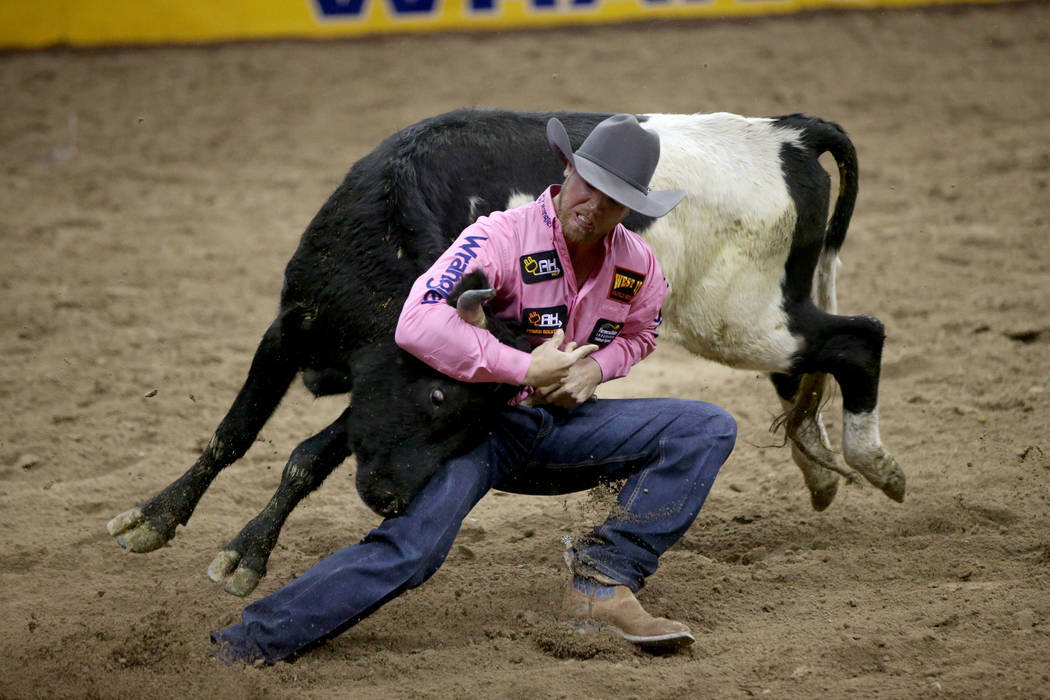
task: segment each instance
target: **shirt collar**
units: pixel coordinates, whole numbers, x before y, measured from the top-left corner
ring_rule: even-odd
[[[561,232],[560,223],[557,217],[554,205],[553,200],[561,190],[561,184],[556,185],[551,185],[545,192],[541,194],[537,201],[541,209],[541,213],[545,224],[551,232],[553,236],[561,237]]]

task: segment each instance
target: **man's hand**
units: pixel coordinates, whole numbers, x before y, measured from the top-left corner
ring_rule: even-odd
[[[552,385],[561,385],[569,376],[572,369],[577,362],[598,349],[597,345],[592,344],[576,347],[575,341],[568,343],[564,351],[559,348],[564,339],[564,330],[558,329],[550,339],[533,349],[528,370],[525,376],[525,384],[534,387],[548,387]],[[598,363],[591,361],[596,367]]]
[[[593,394],[602,378],[602,373],[597,361],[589,357],[583,357],[571,367],[567,376],[561,383],[537,388],[534,395],[540,401],[566,408],[574,407],[588,400]]]

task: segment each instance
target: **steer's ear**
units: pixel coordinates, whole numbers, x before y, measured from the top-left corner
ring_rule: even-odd
[[[476,327],[483,329],[487,327],[486,319],[483,307],[484,302],[495,296],[495,290],[490,289],[476,289],[467,291],[461,294],[456,304],[458,315],[468,323]]]

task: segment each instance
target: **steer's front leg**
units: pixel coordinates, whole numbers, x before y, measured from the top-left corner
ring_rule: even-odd
[[[224,590],[234,595],[245,596],[251,593],[266,574],[266,565],[279,536],[280,531],[289,514],[304,497],[319,487],[327,477],[350,453],[346,432],[346,420],[352,408],[347,408],[339,418],[319,433],[300,444],[293,452],[284,470],[279,487],[265,508],[243,528],[239,534],[216,555],[207,571],[208,578],[217,583],[225,581]]]
[[[152,498],[110,520],[107,524],[107,530],[121,546],[134,552],[149,552],[159,548],[172,538],[178,525],[185,525],[207,488],[220,471],[245,454],[280,401],[298,370],[293,339],[298,333],[299,311],[293,308],[283,311],[268,328],[256,350],[247,378],[234,402],[196,463],[179,478]]]
[[[193,466],[178,479],[150,499],[111,519],[106,526],[107,531],[123,547],[133,552],[144,553],[158,549],[174,537],[177,526],[186,523],[203,494],[219,470],[210,458],[214,451],[209,447]]]

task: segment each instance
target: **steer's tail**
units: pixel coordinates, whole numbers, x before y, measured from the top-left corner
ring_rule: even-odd
[[[808,118],[803,125],[803,140],[817,155],[827,152],[831,154],[837,164],[839,173],[839,190],[828,225],[825,237],[825,250],[836,254],[844,241],[854,208],[858,192],[858,165],[856,151],[848,135],[838,124],[815,118]]]

